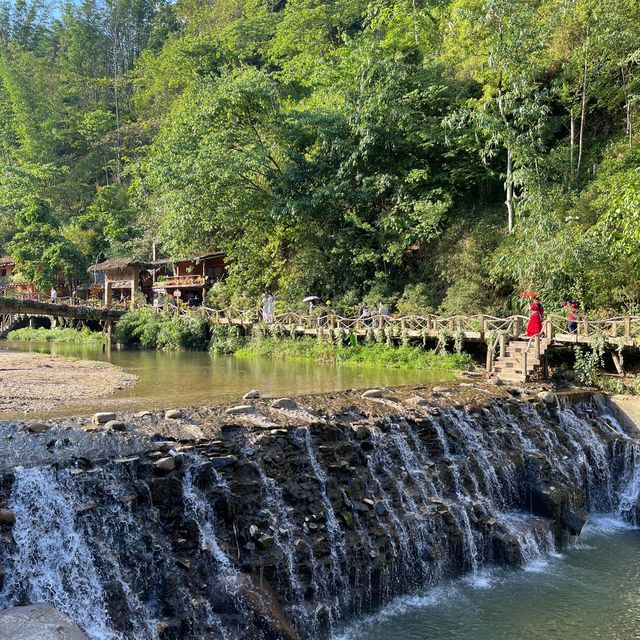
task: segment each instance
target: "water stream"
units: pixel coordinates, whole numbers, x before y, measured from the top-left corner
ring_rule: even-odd
[[[14,511],[17,520],[0,547],[0,607],[47,599],[74,619],[95,640],[273,640],[280,638],[372,640],[563,640],[638,638],[640,618],[640,533],[633,528],[640,506],[639,444],[597,403],[557,407],[497,402],[478,411],[455,408],[419,419],[335,417],[313,425],[253,430],[233,427],[216,441],[192,443],[185,451],[174,442],[158,443],[160,450],[148,454],[142,449],[127,458],[90,458],[91,442],[64,432],[75,455],[51,468],[40,463],[6,470],[0,476],[0,501]],[[581,539],[567,535],[583,524],[585,509],[596,515]],[[176,460],[175,471],[161,471],[154,463],[161,455]]]
[[[396,370],[386,368],[325,365],[312,362],[280,361],[257,358],[242,359],[231,356],[216,356],[201,352],[114,351],[104,354],[100,345],[87,345],[0,341],[0,349],[44,353],[90,360],[107,361],[140,378],[138,383],[109,397],[78,404],[66,404],[49,412],[48,415],[72,415],[82,412],[91,413],[97,405],[106,409],[115,408],[122,410],[147,409],[194,405],[200,403],[221,403],[236,400],[250,389],[258,388],[263,395],[281,396],[291,394],[293,388],[298,394],[329,392],[349,389],[449,381],[454,375],[447,371]]]

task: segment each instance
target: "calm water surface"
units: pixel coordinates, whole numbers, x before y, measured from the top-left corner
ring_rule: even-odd
[[[349,366],[322,365],[311,362],[276,361],[258,358],[242,359],[231,356],[216,356],[201,352],[114,351],[103,353],[101,345],[84,345],[1,341],[0,349],[29,351],[94,360],[108,361],[139,377],[138,383],[109,397],[79,405],[68,406],[52,413],[61,415],[75,413],[81,408],[90,410],[96,407],[143,408],[147,409],[231,401],[236,400],[249,390],[255,388],[265,395],[277,396],[336,391],[356,388],[428,383],[451,380],[454,374],[446,371],[399,370],[380,368],[364,368]]]
[[[620,523],[602,518],[588,526],[576,545],[555,556],[537,561],[523,570],[497,570],[408,597],[398,599],[375,616],[359,622],[337,637],[343,640],[640,640],[640,531],[627,528]]]

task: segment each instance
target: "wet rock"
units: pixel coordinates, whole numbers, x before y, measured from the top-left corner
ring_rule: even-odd
[[[354,522],[352,513],[347,511],[342,511],[344,512],[340,512],[340,516],[347,527],[351,529],[353,526]]]
[[[451,389],[448,387],[439,386],[435,386],[431,390],[433,394],[437,395],[441,394],[450,393]]]
[[[87,636],[66,616],[47,603],[41,603],[24,606],[7,608],[0,613],[0,638],[10,640],[89,640]]]
[[[362,393],[361,396],[363,398],[382,398],[383,394],[381,390],[379,389],[369,389]]]
[[[248,399],[256,399],[260,398],[260,394],[258,390],[254,389],[253,389],[243,395],[243,399],[247,400]]]
[[[98,412],[93,415],[92,422],[95,424],[104,424],[117,418],[116,414],[113,412]]]
[[[267,534],[262,534],[257,540],[258,547],[264,550],[270,548],[274,543],[274,536]]]
[[[275,400],[271,403],[271,407],[275,409],[284,409],[291,410],[297,408],[297,403],[293,400],[289,398],[280,398]]]
[[[42,433],[46,431],[50,428],[46,423],[38,422],[34,422],[27,425],[27,430],[29,433],[38,434]]]
[[[374,510],[375,514],[379,516],[383,516],[387,513],[387,509],[384,503],[382,502],[376,502],[374,506]]]
[[[170,410],[166,411],[164,415],[165,419],[174,420],[180,419],[184,416],[181,410],[173,409],[175,410]]]
[[[238,462],[238,458],[233,455],[227,455],[225,456],[215,456],[210,458],[212,466],[216,469],[220,469],[228,467],[233,465]]]
[[[587,514],[584,510],[570,507],[565,505],[563,509],[561,523],[567,530],[570,535],[580,535],[581,531],[587,520]]]
[[[257,411],[253,405],[238,405],[236,406],[230,407],[224,412],[228,415],[242,415],[255,413]]]
[[[112,420],[104,424],[104,427],[116,431],[126,431],[128,425],[124,422],[116,420]]]
[[[10,509],[2,508],[4,509],[0,509],[0,525],[10,526],[14,525],[16,520],[16,516],[14,511]]]
[[[175,457],[165,457],[161,458],[154,463],[154,469],[159,472],[163,473],[167,473],[172,471],[176,469],[176,461]]]
[[[139,418],[151,417],[154,414],[150,411],[144,410],[138,412],[134,414],[134,417]]]

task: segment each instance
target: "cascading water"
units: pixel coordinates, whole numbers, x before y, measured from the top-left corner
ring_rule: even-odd
[[[48,600],[76,621],[93,640],[169,640],[325,637],[351,616],[371,611],[396,596],[465,572],[478,573],[490,563],[533,565],[540,557],[553,551],[563,534],[580,532],[586,510],[610,512],[635,523],[640,512],[640,446],[604,407],[593,403],[558,406],[501,401],[470,411],[458,409],[393,418],[367,418],[354,411],[304,427],[232,429],[218,440],[173,449],[175,444],[159,443],[155,450],[124,459],[62,464],[57,467],[6,468],[0,480],[0,500],[16,514],[12,529],[0,529],[1,607]]]

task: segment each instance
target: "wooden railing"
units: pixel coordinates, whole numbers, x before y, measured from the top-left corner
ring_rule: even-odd
[[[444,317],[433,314],[400,316],[374,314],[366,318],[342,316],[331,311],[321,311],[309,314],[288,310],[277,312],[264,323],[260,309],[240,309],[236,308],[216,309],[200,307],[201,312],[213,323],[248,326],[260,323],[280,326],[286,329],[312,330],[320,328],[342,330],[346,332],[365,332],[369,329],[389,329],[395,336],[407,332],[411,335],[425,335],[434,336],[443,335],[454,336],[461,332],[466,339],[483,339],[490,336],[503,335],[513,338],[523,336],[529,317],[522,315],[499,317],[483,314],[464,316],[460,315]],[[568,319],[564,316],[553,314],[545,317],[543,330],[545,337],[563,342],[587,342],[600,336],[607,342],[628,345],[640,341],[640,316],[624,316],[602,319],[584,317],[578,320],[577,333],[570,333],[568,329]]]

